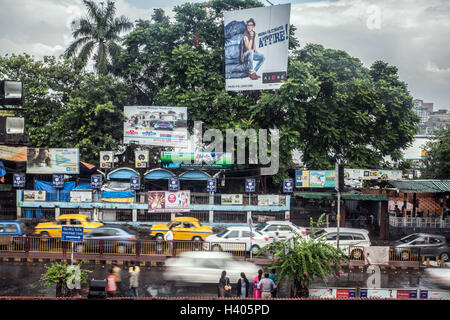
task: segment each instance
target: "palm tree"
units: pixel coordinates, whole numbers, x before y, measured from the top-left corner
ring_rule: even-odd
[[[100,8],[93,0],[82,0],[87,9],[87,17],[72,21],[73,30],[72,35],[76,40],[66,49],[65,54],[68,57],[75,56],[77,51],[81,48],[78,57],[83,67],[85,67],[90,59],[95,48],[97,51],[93,58],[95,62],[94,66],[99,74],[106,74],[112,71],[113,67],[116,63],[121,49],[118,43],[120,40],[119,34],[132,28],[133,24],[123,15],[117,18],[114,17],[116,10],[114,2],[108,1],[105,8],[102,1]]]

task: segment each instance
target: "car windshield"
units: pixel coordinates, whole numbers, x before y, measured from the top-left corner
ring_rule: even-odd
[[[416,234],[412,234],[412,235],[407,236],[399,240],[400,242],[404,243],[408,243],[414,240],[415,240],[420,237],[420,236]]]
[[[230,230],[226,229],[222,231],[215,236],[219,237],[223,237],[227,232],[228,234],[228,231]]]
[[[262,224],[260,224],[255,227],[255,229],[256,231],[260,231],[264,229],[268,224],[266,223]]]

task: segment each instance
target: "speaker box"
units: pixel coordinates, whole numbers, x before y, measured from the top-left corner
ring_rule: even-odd
[[[25,125],[24,118],[16,117],[0,117],[0,142],[4,143],[17,144],[23,144],[27,142],[27,139],[25,133]]]
[[[91,299],[102,299],[106,298],[107,292],[107,280],[105,279],[92,279],[90,280],[88,298]]]
[[[5,105],[23,105],[24,103],[23,90],[23,86],[21,81],[1,80],[0,83],[0,104]]]

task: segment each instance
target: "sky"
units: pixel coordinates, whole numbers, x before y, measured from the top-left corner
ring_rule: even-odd
[[[450,1],[446,0],[301,0],[292,1],[261,0],[266,5],[291,3],[291,23],[297,27],[296,35],[302,47],[308,43],[322,44],[326,48],[340,49],[359,59],[367,67],[377,60],[382,60],[398,68],[401,80],[406,82],[413,98],[434,103],[434,110],[443,109],[450,109],[450,29]],[[71,22],[84,15],[85,11],[81,0],[0,0],[0,55],[28,53],[38,59],[46,55],[60,56],[73,40],[71,34]],[[117,15],[126,15],[131,21],[150,18],[154,8],[163,8],[169,16],[173,7],[189,1],[175,0],[116,0]],[[190,2],[205,2],[194,0]]]

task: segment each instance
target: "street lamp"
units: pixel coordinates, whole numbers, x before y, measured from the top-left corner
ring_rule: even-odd
[[[0,80],[0,105],[4,110],[6,105],[13,106],[23,106],[24,102],[23,87],[22,81],[10,80]]]

